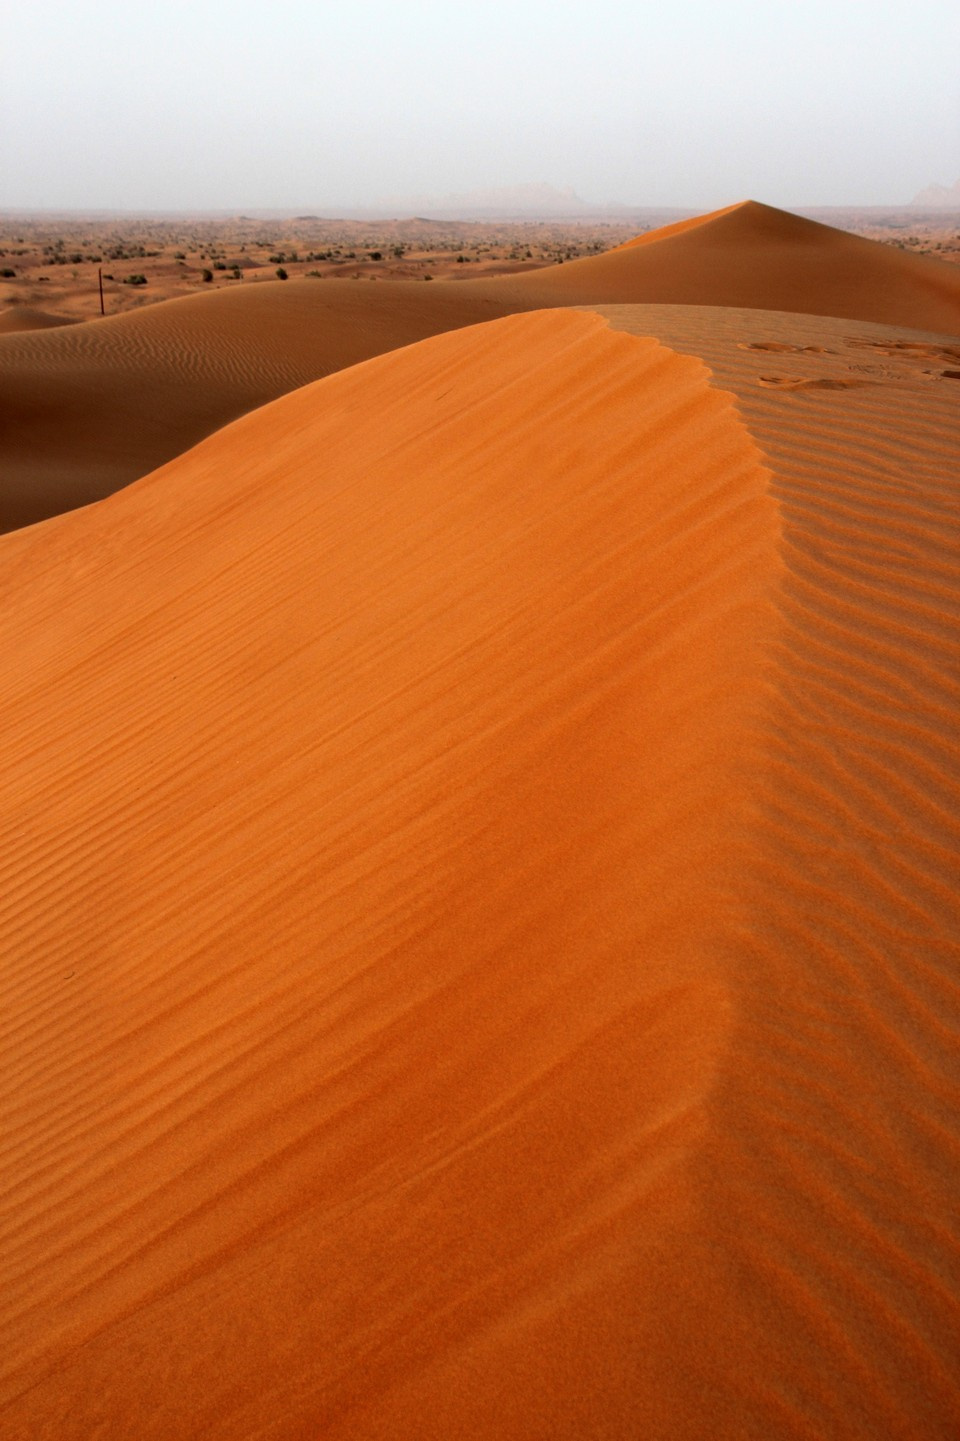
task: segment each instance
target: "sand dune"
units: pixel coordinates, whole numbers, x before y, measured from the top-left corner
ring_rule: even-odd
[[[960,270],[932,257],[910,254],[753,201],[652,231],[608,253],[497,283],[519,295],[534,288],[543,304],[552,293],[555,303],[599,302],[622,303],[648,302],[767,309],[862,320],[954,334],[960,332]]]
[[[0,311],[0,334],[8,334],[18,332],[57,328],[73,322],[24,304],[12,304]]]
[[[704,1335],[701,1364],[720,1390],[736,1344],[778,1377],[767,1403],[767,1435],[950,1436],[960,1409],[960,1293],[955,1285],[960,1245],[955,1179],[960,1161],[958,1052],[960,921],[958,898],[957,602],[960,597],[956,467],[960,435],[953,381],[943,379],[943,348],[814,318],[732,313],[705,321],[694,312],[660,307],[607,311],[614,324],[655,334],[706,357],[718,383],[730,389],[769,463],[783,530],[778,639],[771,652],[770,705],[755,744],[751,791],[757,814],[740,887],[749,927],[738,948],[735,1008],[743,1021],[742,1043],[729,1052],[714,1094],[719,1127],[703,1159],[713,1210],[695,1249],[704,1276],[737,1277],[740,1299],[735,1332]],[[774,360],[782,378],[831,381],[836,388],[776,392],[760,383]],[[742,1400],[733,1385],[719,1433],[733,1435]],[[678,1345],[689,1320],[680,1306]]]
[[[0,337],[0,530],[13,529],[96,500],[137,479],[240,415],[319,377],[432,334],[500,316],[510,308],[485,295],[468,296],[457,287],[397,282],[368,287],[306,281],[252,285],[232,291],[171,301],[131,313],[48,332]]]
[[[434,339],[337,374],[257,411],[103,504],[5,537],[3,770],[4,1144],[1,1432],[12,1437],[517,1437],[949,1438],[960,1408],[957,1206],[956,765],[951,615],[956,616],[956,395],[941,341],[789,314],[644,306],[519,316]]]
[[[635,1415],[636,1305],[598,1329],[594,1312],[637,1279],[692,1203],[687,1172],[731,1019],[708,914],[689,890],[730,884],[721,836],[740,784],[736,739],[751,701],[752,658],[771,621],[763,581],[776,575],[776,514],[754,444],[699,362],[611,330],[596,316],[561,313],[520,318],[446,337],[341,374],[256,413],[105,504],[5,539],[5,643],[15,677],[4,706],[6,1027],[4,1433],[35,1438],[137,1433],[144,1436],[484,1434],[502,1381],[517,1389],[498,1435],[533,1435],[538,1414],[588,1433],[596,1411],[627,1426]]]
[[[303,383],[429,336],[520,311],[557,306],[653,301],[835,315],[952,335],[960,331],[960,270],[751,202],[652,232],[613,252],[513,278],[450,283],[385,282],[373,285],[308,281],[239,286],[234,291],[173,301],[133,313],[51,332],[0,336],[0,530],[12,529],[100,498],[170,459],[231,420]]]

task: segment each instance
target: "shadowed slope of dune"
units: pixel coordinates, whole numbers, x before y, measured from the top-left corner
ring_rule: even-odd
[[[165,302],[140,311],[45,332],[0,336],[0,530],[11,530],[96,500],[137,479],[242,414],[322,376],[437,333],[503,315],[512,309],[488,295],[468,294],[459,287],[395,282],[372,284],[301,282],[250,284],[230,291]]]
[[[848,317],[952,334],[960,331],[960,268],[886,247],[751,201],[651,233],[604,255],[511,278],[447,283],[312,281],[245,285],[229,292],[169,302],[131,314],[48,333],[0,337],[0,529],[9,530],[94,500],[143,475],[241,414],[311,380],[434,334],[519,311],[606,302],[673,301],[705,306],[742,306]]]
[[[960,907],[956,893],[960,847],[960,686],[956,669],[960,591],[960,428],[954,382],[942,379],[950,348],[864,326],[753,312],[709,316],[677,307],[607,309],[613,324],[704,355],[719,383],[732,391],[769,464],[783,523],[780,635],[771,653],[769,709],[753,743],[751,797],[757,813],[741,868],[744,925],[729,978],[743,1029],[723,1060],[702,1157],[704,1188],[716,1202],[689,1253],[705,1287],[735,1287],[740,1307],[704,1333],[684,1298],[676,1302],[677,1341],[697,1333],[702,1384],[713,1399],[714,1435],[950,1438],[960,1415],[960,1132]],[[804,382],[803,389],[773,389],[770,379]]]
[[[612,330],[593,314],[523,316],[436,339],[322,381],[238,422],[152,476],[95,507],[4,538],[1,612],[10,673],[3,706],[2,900],[4,1099],[1,1430],[8,1438],[263,1437],[638,1436],[657,1401],[660,1372],[692,1360],[663,1351],[660,1315],[673,1287],[699,1286],[682,1253],[711,1199],[693,1186],[713,1088],[731,1041],[725,932],[737,890],[738,834],[751,809],[742,747],[763,708],[759,654],[772,635],[778,520],[756,447],[700,362]]]
[[[0,311],[0,335],[20,332],[59,328],[74,323],[67,320],[23,304],[12,304]]]

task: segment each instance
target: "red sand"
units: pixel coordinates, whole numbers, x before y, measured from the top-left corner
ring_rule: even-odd
[[[953,1438],[960,1404],[957,902],[956,463],[960,437],[948,342],[860,322],[667,305],[526,314],[438,337],[343,371],[251,414],[104,503],[4,537],[2,786],[3,1136],[0,1435],[18,1438],[516,1438]]]

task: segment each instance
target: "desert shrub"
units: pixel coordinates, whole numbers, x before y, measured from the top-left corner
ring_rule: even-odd
[[[228,277],[238,280],[242,279],[242,273],[239,266],[234,266]]]
[[[142,274],[137,273],[129,276],[124,279],[123,283],[133,286],[142,286],[147,284],[147,278]]]
[[[288,279],[288,272],[282,267],[278,267],[276,271],[276,275],[279,280],[284,281]]]
[[[381,261],[383,257],[382,256],[382,252],[378,251],[367,252],[371,261]]]
[[[213,269],[223,271],[227,269],[227,266],[225,262],[221,260],[215,260],[213,263]]]
[[[203,268],[201,277],[203,282],[212,282],[214,277],[211,269]]]
[[[4,269],[0,269],[0,277],[5,278],[12,278],[16,276],[16,272],[13,268],[7,267],[2,268]]]

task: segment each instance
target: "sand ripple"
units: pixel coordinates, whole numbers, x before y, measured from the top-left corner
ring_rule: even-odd
[[[443,1436],[556,1432],[634,1434],[649,1402],[637,1387],[638,1335],[661,1307],[655,1273],[698,1202],[692,1180],[732,1022],[717,916],[736,886],[729,841],[744,783],[742,738],[756,725],[758,661],[770,632],[779,522],[756,446],[701,362],[572,312],[521,317],[435,340],[329,378],[249,417],[102,505],[5,538],[4,619],[14,682],[4,696],[3,915],[3,1433],[12,1436]]]
[[[793,313],[655,305],[530,314],[458,332],[346,370],[252,414],[103,504],[3,538],[2,621],[10,675],[3,702],[0,828],[3,1070],[0,1430],[14,1437],[418,1438],[559,1436],[948,1441],[960,1412],[957,800],[958,425],[950,337]]]
[[[810,355],[805,374],[838,375],[868,345],[881,344],[879,328],[853,333],[820,321],[732,314],[698,331],[695,315],[664,307],[621,318],[706,354],[719,380],[732,389],[770,465],[783,524],[780,634],[769,655],[767,712],[754,743],[753,823],[744,836],[741,935],[730,954],[742,1030],[714,1098],[714,1140],[703,1150],[708,1227],[694,1239],[702,1294],[737,1296],[726,1323],[705,1336],[701,1364],[727,1402],[721,1434],[949,1437],[960,1409],[957,1174],[960,1022],[956,715],[960,698],[955,660],[960,586],[956,460],[960,435],[948,388],[930,387],[918,371],[933,342],[903,340],[900,367],[869,391],[773,396],[753,383],[766,357],[743,354],[740,337],[790,336],[798,346],[816,334],[837,358]],[[752,1375],[734,1365],[744,1348],[754,1358]],[[765,1397],[751,1385],[758,1368],[765,1374]],[[697,1322],[684,1309],[678,1332]]]

